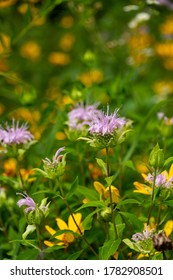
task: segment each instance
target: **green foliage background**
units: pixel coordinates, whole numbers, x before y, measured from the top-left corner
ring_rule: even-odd
[[[91,207],[81,209],[86,228],[85,234],[88,241],[103,258],[110,258],[118,247],[119,259],[125,259],[130,258],[131,250],[124,243],[120,244],[121,239],[130,238],[136,232],[142,230],[145,223],[150,201],[143,195],[134,193],[133,181],[142,181],[138,164],[146,162],[150,152],[157,142],[164,150],[165,158],[172,157],[173,131],[171,125],[160,124],[157,115],[161,110],[171,119],[173,102],[172,96],[173,90],[172,72],[173,68],[173,30],[170,25],[173,21],[173,13],[168,7],[149,3],[150,1],[132,1],[54,0],[15,0],[1,1],[0,0],[0,124],[5,123],[13,118],[28,122],[30,130],[35,136],[37,143],[28,150],[22,166],[26,170],[42,166],[42,160],[46,157],[51,158],[59,147],[66,146],[68,151],[66,172],[64,182],[66,197],[74,212],[83,205],[83,199],[87,198],[97,202]],[[95,158],[100,158],[104,160],[104,154],[89,147],[83,142],[74,142],[69,140],[66,135],[67,114],[79,101],[88,104],[99,103],[99,107],[105,111],[108,103],[111,111],[120,108],[120,114],[133,121],[133,131],[126,141],[110,155],[111,173],[115,176],[113,184],[120,189],[122,199],[132,199],[129,203],[120,205],[120,210],[123,214],[118,216],[117,221],[119,228],[120,240],[114,240],[105,241],[105,232],[97,220],[97,213],[99,197],[92,185],[95,180],[105,183],[103,174],[100,170]],[[1,200],[0,207],[0,259],[36,259],[42,257],[33,233],[30,240],[20,241],[26,226],[25,218],[22,211],[16,205],[17,200],[16,193],[19,188],[16,177],[9,172],[8,176],[3,175],[5,171],[4,162],[7,158],[2,153],[0,157],[1,183],[0,187],[5,188],[6,194],[5,200]],[[34,194],[35,201],[39,203],[44,197],[48,197],[50,203],[50,212],[45,223],[56,228],[55,218],[59,216],[66,221],[69,215],[68,210],[50,182],[37,175],[35,180],[31,183],[27,181],[25,186],[29,195]],[[44,248],[44,258],[51,259],[95,259],[92,253],[87,247],[83,240],[77,238],[75,243],[70,245],[67,251],[60,247]],[[163,220],[162,228],[166,220],[172,219],[171,211],[167,211],[166,218],[162,216]],[[43,227],[41,233],[42,241],[50,237]],[[144,13],[149,17],[135,21],[138,15]],[[131,259],[137,258],[137,253],[133,253]],[[106,255],[108,247],[114,249]],[[168,258],[172,258],[172,252],[169,252]],[[110,227],[110,236],[113,229]],[[137,211],[136,203],[139,204]]]

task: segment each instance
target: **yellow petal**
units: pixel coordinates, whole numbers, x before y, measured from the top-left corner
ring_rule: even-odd
[[[56,221],[58,226],[60,230],[68,229],[68,227],[66,223],[60,218],[56,218]]]
[[[144,173],[141,174],[144,179],[146,179],[148,175]]]
[[[70,214],[68,221],[68,228],[74,232],[77,232],[78,230],[78,229],[71,215]],[[73,214],[75,220],[78,226],[80,225],[82,217],[81,213],[75,213],[77,214]]]
[[[50,227],[51,226],[46,225],[45,227],[48,232],[52,235],[53,235],[57,232],[55,230]]]
[[[164,230],[167,237],[172,233],[173,229],[173,220],[169,220],[169,222],[168,220],[164,227]]]
[[[64,233],[56,236],[55,237],[56,239],[62,241],[64,237]],[[58,242],[58,244],[59,244],[59,243]]]
[[[117,188],[111,185],[111,190],[112,198],[112,202],[118,203],[119,201],[120,196],[119,191]],[[105,191],[105,198],[106,200],[109,196],[110,198],[109,188],[108,186]]]
[[[173,164],[172,164],[169,170],[169,180],[173,175]]]
[[[134,192],[142,193],[143,194],[150,195],[152,192],[152,188],[144,184],[142,184],[138,182],[135,182],[133,183],[135,187],[137,190],[134,190]]]
[[[167,171],[165,169],[161,174],[167,177],[165,178],[168,180],[169,179],[169,175]]]
[[[63,240],[65,244],[72,243],[75,239],[74,235],[72,233],[68,232],[64,234],[64,239]]]
[[[104,187],[100,182],[96,181],[94,183],[94,187],[99,194],[102,195],[105,193],[105,188]]]
[[[85,204],[90,202],[91,201],[87,198],[84,198],[82,202]]]
[[[44,244],[48,246],[48,247],[52,247],[52,246],[56,245],[56,243],[48,241],[44,241]]]

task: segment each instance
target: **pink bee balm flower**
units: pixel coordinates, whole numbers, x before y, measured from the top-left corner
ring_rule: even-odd
[[[99,116],[101,117],[102,116],[102,112],[101,111],[97,109],[97,105],[88,105],[84,106],[83,104],[78,104],[77,106],[68,113],[68,124],[70,129],[75,130],[80,130],[84,129],[85,126],[90,126],[91,123],[94,117]]]
[[[115,110],[114,113],[109,115],[108,112],[109,108],[108,106],[107,112],[106,114],[102,114],[93,118],[93,121],[89,129],[90,134],[98,134],[102,136],[108,135],[112,135],[114,134],[116,130],[121,129],[125,126],[126,122],[126,119],[124,118],[119,118],[117,114],[118,110]]]
[[[23,144],[29,142],[34,139],[34,137],[27,129],[27,124],[25,123],[20,126],[19,127],[19,122],[16,122],[16,124],[14,119],[12,122],[11,128],[8,124],[6,124],[6,128],[2,128],[4,127],[0,126],[0,141],[2,144],[3,145]]]
[[[28,196],[29,195],[25,192],[24,194],[20,193],[17,193],[17,195],[20,195],[24,197],[25,198],[20,199],[17,203],[17,204],[19,207],[24,206],[28,206],[25,210],[26,214],[27,213],[30,211],[31,211],[35,210],[36,206],[36,204],[32,198]]]

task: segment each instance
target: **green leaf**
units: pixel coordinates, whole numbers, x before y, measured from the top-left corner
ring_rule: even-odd
[[[26,238],[28,235],[36,230],[36,226],[34,225],[28,225],[25,231],[22,235],[22,238],[25,239],[26,239]]]
[[[173,200],[168,200],[170,201],[164,201],[164,205],[165,204],[168,206],[173,206]]]
[[[33,170],[38,172],[44,176],[45,177],[49,176],[48,175],[46,172],[41,169],[38,168],[34,168]]]
[[[120,236],[121,238],[126,225],[124,224],[126,223],[124,223],[116,225],[117,230],[119,238]]]
[[[87,198],[92,201],[98,200],[98,194],[95,190],[93,187],[93,189],[89,189],[89,188],[83,186],[79,186],[78,190],[77,188],[77,192],[78,192]]]
[[[99,259],[102,260],[108,260],[110,257],[111,256],[116,252],[121,242],[121,239],[120,238],[116,240],[110,240],[105,242],[102,247],[99,248]]]
[[[118,203],[118,207],[119,206],[127,204],[140,204],[142,203],[135,199],[126,199],[121,201]]]
[[[63,249],[64,249],[64,246],[57,245],[53,245],[55,246],[49,247],[47,248],[42,251],[42,252],[47,253],[51,253],[58,250]]]
[[[88,203],[87,203],[78,208],[76,211],[80,211],[82,209],[89,207],[97,207],[101,209],[106,207],[105,206],[104,202],[98,201],[93,201]]]
[[[2,176],[4,175],[0,176],[0,181],[2,181],[2,182],[10,185],[16,188],[17,188],[17,181],[7,176]]]
[[[97,209],[88,215],[86,217],[83,221],[82,224],[82,228],[83,226],[84,230],[90,230],[92,226],[93,215],[99,211],[101,210],[99,209]]]
[[[138,244],[133,242],[129,239],[124,239],[122,240],[129,248],[138,252],[141,252],[140,248],[136,245]]]
[[[78,175],[72,183],[69,189],[69,191],[66,197],[66,198],[70,198],[76,191],[77,187],[78,189],[79,184]]]
[[[97,163],[100,167],[104,175],[107,175],[107,168],[106,164],[102,159],[96,158]]]
[[[108,186],[112,185],[112,183],[114,180],[114,176],[108,176],[110,177],[106,177],[105,180],[107,182]]]
[[[119,214],[125,217],[130,224],[131,224],[137,229],[141,230],[143,228],[143,224],[137,217],[137,216],[128,212],[121,212],[123,211],[119,212]]]
[[[163,253],[162,252],[158,252],[154,254],[151,259],[154,260],[163,260]]]
[[[169,157],[169,158],[165,160],[164,164],[164,168],[165,167],[171,164],[172,162],[173,164],[173,157]]]
[[[36,260],[38,255],[38,250],[36,250],[32,248],[33,249],[29,249],[25,250],[15,258],[18,260]]]
[[[130,167],[129,168],[136,171],[136,169],[132,161],[133,160],[128,160],[126,161],[122,164],[126,167]]]
[[[81,254],[83,251],[84,250],[79,250],[81,251],[75,252],[74,254],[68,255],[70,256],[66,259],[69,260],[74,260],[78,259],[78,258]]]

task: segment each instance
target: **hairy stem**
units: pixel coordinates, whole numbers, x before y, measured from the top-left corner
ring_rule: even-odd
[[[68,203],[68,202],[64,194],[64,192],[60,182],[58,182],[59,187],[61,194],[62,197],[64,202],[65,203],[70,214],[78,230],[84,241],[96,257],[98,258],[98,256],[94,249],[92,247],[88,242],[86,238],[80,228],[76,221],[70,206]]]
[[[150,217],[151,219],[151,214],[153,209],[154,201],[155,195],[154,197],[155,192],[155,188],[156,174],[156,168],[154,171],[154,176],[153,185],[152,194],[151,201],[152,199],[151,204],[149,210],[148,218],[147,223],[147,225],[149,225]]]
[[[111,212],[113,227],[114,227],[115,239],[119,238],[118,237],[118,234],[115,222],[115,214],[113,204],[112,193],[111,189],[111,185],[109,185],[109,190],[110,202]],[[110,175],[110,167],[109,160],[108,147],[106,147],[106,159],[107,173],[107,177],[111,176]]]

